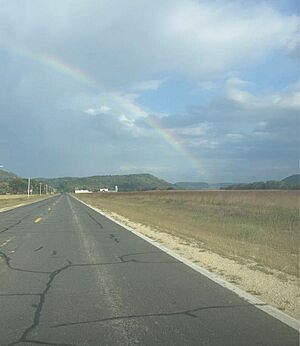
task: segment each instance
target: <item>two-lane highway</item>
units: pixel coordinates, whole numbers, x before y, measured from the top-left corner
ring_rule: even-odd
[[[0,214],[0,345],[219,345],[244,345],[297,346],[299,340],[297,331],[265,313],[228,290],[220,286],[159,249],[104,217],[67,195],[62,195]]]

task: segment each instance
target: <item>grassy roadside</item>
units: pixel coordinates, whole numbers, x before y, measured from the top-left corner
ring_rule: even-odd
[[[29,197],[26,195],[0,195],[0,212],[1,210],[2,209],[12,207],[22,204],[29,204],[35,201],[41,200],[46,198],[50,196],[41,195],[43,196],[37,195],[33,195]]]
[[[237,258],[241,261],[248,259],[254,260],[261,271],[266,267],[276,269],[289,274],[298,275],[299,227],[299,196],[298,191],[172,191],[156,191],[154,192],[122,193],[98,193],[78,196],[84,201],[98,208],[115,212],[129,219],[155,228],[179,237],[188,242],[195,242],[200,245],[224,256]]]

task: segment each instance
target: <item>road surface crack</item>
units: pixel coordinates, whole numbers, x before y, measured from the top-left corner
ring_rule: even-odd
[[[30,217],[31,216],[33,212],[31,211],[30,213],[22,217],[22,218],[8,226],[1,230],[0,229],[0,234],[5,232],[9,230],[22,223],[25,219]],[[25,207],[29,206],[34,208],[33,209],[34,211],[37,207],[39,208],[41,207],[49,204],[49,200],[47,199],[45,202],[43,201],[38,202],[36,205],[30,204],[25,206]],[[7,210],[7,211],[3,213],[7,213],[13,211],[11,210]]]
[[[161,263],[159,264],[166,263],[181,263],[181,262],[177,260],[161,261],[149,261],[137,259],[136,258],[128,259],[127,260],[124,258],[131,256],[135,256],[151,254],[163,254],[163,252],[161,251],[150,251],[148,252],[132,253],[119,256],[120,261],[123,263],[127,263],[131,262],[138,263]]]
[[[200,317],[195,313],[206,310],[219,309],[223,309],[246,308],[250,308],[254,306],[265,306],[265,303],[259,303],[257,304],[246,304],[228,305],[224,305],[208,306],[185,310],[172,312],[152,313],[145,314],[127,315],[111,317],[99,319],[90,320],[65,323],[57,324],[50,327],[53,328],[57,328],[78,325],[94,323],[102,323],[119,320],[130,319],[146,318],[153,317],[169,317],[173,316],[184,315],[192,318],[196,318]]]
[[[2,230],[1,229],[0,234],[5,232],[13,228],[18,225],[23,221],[31,215],[27,215],[23,217],[16,222],[8,226]]]
[[[5,263],[9,269],[16,271],[32,273],[41,274],[51,274],[51,272],[41,271],[31,270],[20,268],[15,267],[11,265],[11,261],[12,259],[2,251],[0,251],[0,257],[2,257],[3,258]]]
[[[22,334],[18,340],[8,344],[5,346],[11,346],[19,344],[23,342],[26,343],[51,345],[72,346],[74,345],[69,344],[45,342],[37,340],[29,340],[28,336],[40,323],[40,319],[47,295],[55,278],[64,271],[69,268],[76,267],[83,267],[117,265],[128,263],[181,263],[178,261],[168,261],[164,262],[160,261],[143,261],[136,259],[125,259],[126,257],[146,254],[161,253],[159,252],[150,252],[126,254],[119,257],[121,261],[114,262],[92,263],[80,263],[74,264],[68,260],[66,265],[51,272],[36,271],[13,267],[11,264],[11,258],[0,250],[0,255],[4,260],[8,268],[12,270],[31,273],[46,274],[50,277],[49,278],[44,289],[41,293],[15,293],[0,294],[0,296],[36,296],[40,298],[36,305],[33,305],[35,308],[33,320],[32,324],[24,330]],[[137,315],[113,317],[105,319],[90,321],[75,322],[73,323],[56,325],[50,328],[58,328],[58,327],[76,324],[81,324],[99,322],[103,322],[113,320],[131,318],[136,318],[152,316],[164,316],[184,314],[191,316],[193,310],[184,312],[159,314]]]
[[[4,297],[17,296],[40,296],[41,293],[7,293],[5,294],[0,294],[0,297]]]
[[[63,343],[55,343],[43,341],[37,340],[31,340],[27,339],[26,342],[27,343],[40,345],[44,345],[59,346],[81,346],[78,344],[71,344],[67,343],[69,344]]]
[[[47,294],[55,277],[68,268],[73,264],[69,261],[68,260],[68,264],[50,273],[49,278],[43,291],[39,294],[38,293],[39,298],[39,301],[36,307],[32,324],[27,328],[25,330],[17,341],[7,344],[7,346],[9,346],[16,345],[22,342],[33,342],[33,340],[28,341],[27,337],[39,324],[42,310],[45,303]],[[36,341],[34,342],[37,343],[51,345],[68,345],[66,344],[61,344],[47,343]]]
[[[101,229],[103,229],[103,225],[94,217],[88,212],[87,211],[88,216],[97,224],[98,224]]]

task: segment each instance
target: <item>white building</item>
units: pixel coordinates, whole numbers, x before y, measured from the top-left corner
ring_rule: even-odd
[[[76,189],[75,192],[75,194],[86,193],[93,193],[91,191],[87,190],[82,190]]]
[[[108,188],[102,188],[98,191],[101,192],[108,192],[109,191]]]

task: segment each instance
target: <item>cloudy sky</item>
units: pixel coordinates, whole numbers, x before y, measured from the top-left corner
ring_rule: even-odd
[[[23,176],[77,176],[105,174],[151,173],[171,181],[243,182],[256,180],[279,179],[298,171],[299,59],[299,15],[298,0],[233,1],[207,0],[0,0],[0,165]]]

